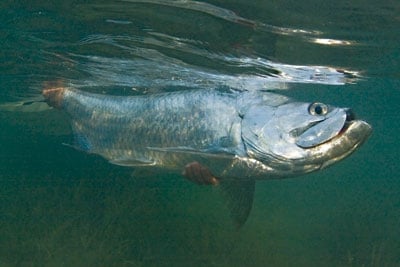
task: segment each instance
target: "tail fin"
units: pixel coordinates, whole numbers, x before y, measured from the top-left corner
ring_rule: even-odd
[[[24,99],[20,101],[6,103],[0,104],[0,111],[19,112],[40,112],[48,110],[52,108],[61,108],[62,95],[65,89],[63,81],[55,80],[57,81],[47,81],[43,83],[42,88],[42,96],[35,96],[31,98]]]
[[[14,102],[12,102],[0,104],[0,111],[17,112],[40,112],[45,111],[50,109],[52,108],[48,105],[46,103],[42,96],[38,96],[30,99]]]
[[[55,88],[43,89],[42,94],[45,99],[46,103],[50,106],[56,108],[61,108],[62,104],[62,100],[65,89],[64,87],[59,87]]]

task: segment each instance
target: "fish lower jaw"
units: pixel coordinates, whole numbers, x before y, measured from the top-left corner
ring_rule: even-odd
[[[367,123],[363,121],[359,120],[355,120],[347,122],[339,134],[332,139],[326,143],[321,146],[325,146],[325,150],[326,148],[331,151],[326,153],[328,155],[330,154],[324,162],[322,163],[321,168],[322,169],[335,163],[350,155],[367,140],[370,135],[372,131],[372,127]]]
[[[354,139],[355,140],[359,140],[360,144],[366,140],[372,132],[372,128],[367,122],[360,120],[352,120],[354,121],[349,121],[345,123],[345,125],[338,135],[338,137],[343,136],[341,135],[346,135],[350,138]]]

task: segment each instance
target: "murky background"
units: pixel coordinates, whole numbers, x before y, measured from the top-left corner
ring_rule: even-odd
[[[0,3],[0,122],[0,266],[400,266],[400,201],[399,163],[400,44],[400,5],[398,1],[331,1],[163,1],[159,0],[93,1],[6,1]],[[214,188],[197,186],[178,176],[151,173],[111,165],[101,158],[76,151],[64,145],[73,142],[67,116],[38,102],[42,88],[55,85],[65,85],[99,93],[118,94],[146,94],[191,88],[230,87],[243,90],[272,89],[308,102],[319,101],[339,106],[348,106],[375,128],[373,134],[366,144],[350,157],[326,170],[298,178],[258,182],[253,209],[248,221],[240,230],[234,228],[223,200]]]

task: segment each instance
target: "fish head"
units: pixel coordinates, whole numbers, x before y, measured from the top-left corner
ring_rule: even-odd
[[[242,121],[242,137],[246,147],[246,151],[249,156],[275,169],[295,170],[299,172],[308,172],[325,167],[347,156],[366,140],[372,131],[372,127],[364,121],[355,119],[354,113],[349,108],[339,108],[317,102],[312,103],[294,102],[288,102],[275,106],[270,106],[261,104],[250,107],[244,115]]]

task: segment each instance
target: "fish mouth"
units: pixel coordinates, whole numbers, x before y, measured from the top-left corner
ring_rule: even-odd
[[[339,109],[330,116],[322,120],[313,122],[308,125],[308,126],[301,129],[298,129],[292,133],[296,139],[296,145],[304,149],[307,149],[319,146],[331,141],[335,138],[339,137],[346,133],[353,124],[358,121],[355,115],[351,109]]]
[[[346,121],[343,127],[339,132],[332,140],[334,139],[338,139],[345,138],[353,140],[359,140],[359,142],[354,142],[356,143],[360,143],[366,140],[372,132],[372,126],[366,122],[361,120],[352,120],[350,121]]]
[[[324,168],[346,157],[352,153],[361,145],[366,141],[372,132],[372,127],[367,122],[360,120],[353,120],[349,121],[346,121],[342,129],[335,137],[328,141],[309,150],[315,155],[320,155],[321,159],[323,159],[320,168]]]
[[[330,140],[337,138],[341,138],[342,136],[346,138],[349,138],[355,141],[355,140],[359,140],[361,141],[356,143],[360,143],[366,140],[371,133],[372,131],[372,126],[366,122],[361,120],[357,120],[355,114],[351,109],[347,109],[346,112],[346,120],[343,125],[343,126],[336,136],[335,136]]]
[[[338,133],[337,135],[339,136],[345,132],[354,121],[358,121],[356,119],[355,113],[350,109],[347,109],[346,112],[346,119],[345,123],[344,123],[342,128]]]

